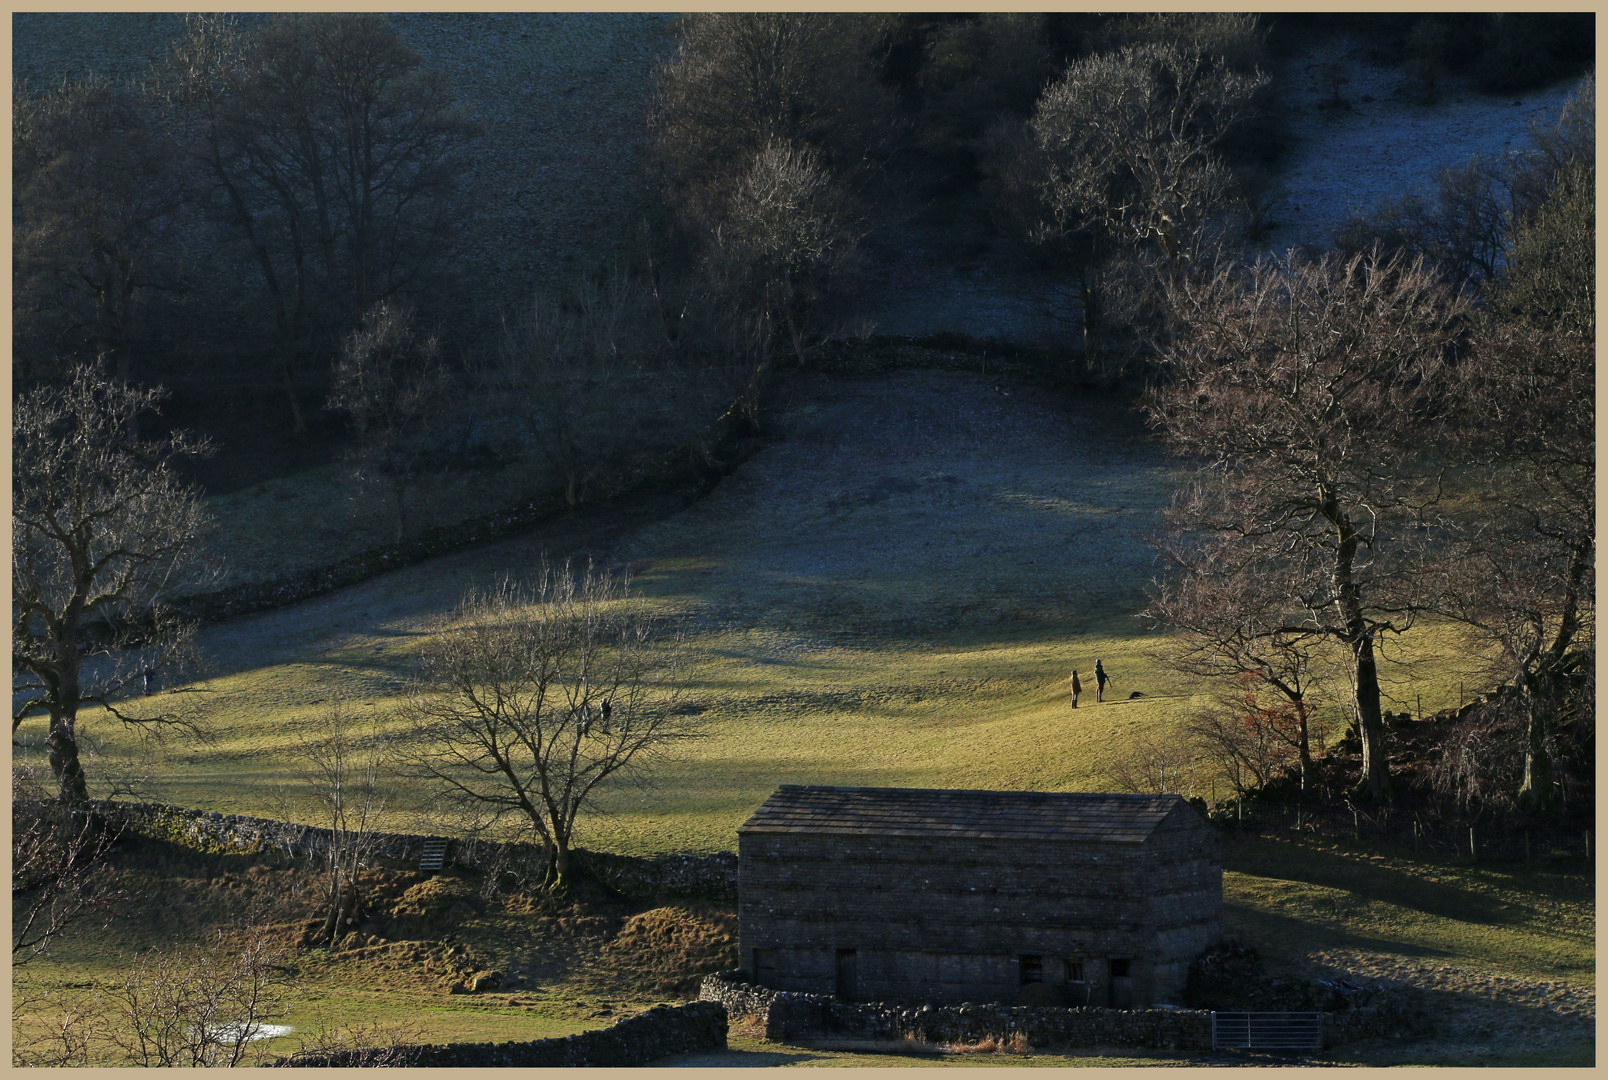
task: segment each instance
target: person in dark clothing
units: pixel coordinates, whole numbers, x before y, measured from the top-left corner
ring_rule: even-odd
[[[603,726],[602,730],[604,734],[609,734],[611,721],[612,709],[610,698],[604,698],[601,704],[601,709],[603,721]]]
[[[1097,702],[1103,701],[1103,690],[1107,683],[1111,680],[1105,671],[1101,660],[1097,659],[1094,670],[1097,686]]]
[[[156,692],[157,676],[157,671],[152,667],[147,667],[143,673],[143,690],[144,696],[151,696]]]
[[[1081,683],[1076,669],[1073,669],[1070,679],[1072,704],[1073,709],[1077,708],[1078,697],[1081,691]]]

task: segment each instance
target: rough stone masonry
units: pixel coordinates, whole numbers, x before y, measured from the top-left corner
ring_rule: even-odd
[[[1216,832],[1180,796],[782,786],[739,830],[739,916],[743,964],[758,986],[863,1001],[983,1002],[1133,1008],[1180,1003],[1190,962],[1220,935],[1221,863]]]

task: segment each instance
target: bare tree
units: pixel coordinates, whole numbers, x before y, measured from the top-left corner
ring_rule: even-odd
[[[1420,264],[1373,256],[1311,262],[1293,257],[1169,285],[1179,336],[1161,358],[1165,379],[1149,397],[1150,417],[1177,451],[1205,461],[1204,479],[1186,497],[1192,528],[1242,546],[1246,564],[1265,564],[1272,578],[1289,581],[1289,606],[1302,614],[1302,626],[1345,647],[1363,753],[1361,792],[1383,798],[1389,789],[1378,671],[1378,642],[1408,629],[1424,601],[1421,550],[1440,479],[1422,451],[1445,379],[1445,363],[1467,312],[1467,301],[1446,291]]]
[[[687,718],[673,707],[682,669],[677,640],[660,621],[631,604],[625,583],[590,565],[579,575],[544,563],[531,587],[505,584],[491,591],[471,593],[438,628],[422,651],[412,701],[419,772],[439,785],[447,798],[497,817],[521,817],[548,853],[552,886],[567,886],[571,840],[580,813],[597,790],[629,770],[639,770],[694,733]]]
[[[1565,167],[1552,176],[1547,196],[1538,208],[1513,229],[1506,257],[1507,274],[1488,297],[1500,320],[1586,342],[1594,341],[1595,300],[1595,184],[1594,165],[1579,163]]]
[[[714,418],[736,392],[729,372],[718,371],[711,354],[721,351],[705,315],[706,297],[682,297],[665,302],[665,291],[652,279],[615,270],[583,276],[566,296],[539,295],[521,317],[505,325],[496,362],[478,374],[491,407],[516,420],[523,446],[532,446],[563,484],[567,505],[583,502],[590,484],[608,468],[622,466],[631,456],[656,447],[668,448]]]
[[[1223,780],[1241,799],[1279,779],[1297,755],[1290,736],[1296,725],[1293,706],[1284,698],[1266,699],[1252,676],[1236,688],[1225,688],[1218,701],[1198,711],[1184,723],[1185,736],[1198,750],[1201,774],[1195,782],[1202,784]]]
[[[859,207],[874,176],[902,136],[894,95],[881,79],[874,58],[883,34],[880,20],[862,14],[706,13],[684,18],[678,50],[659,67],[651,116],[656,156],[667,200],[726,304],[756,306],[767,314],[768,330],[802,354],[804,333],[803,315],[833,271],[842,268],[858,241]]]
[[[898,133],[892,91],[881,82],[873,60],[880,33],[879,23],[863,15],[825,13],[735,12],[696,14],[683,18],[677,50],[658,68],[652,113],[656,153],[675,205],[696,214],[713,191],[730,185],[762,151],[772,144],[810,148],[822,156],[822,166],[847,182],[890,152]]]
[[[106,1040],[104,1012],[94,991],[40,985],[20,972],[14,978],[12,1008],[13,1022],[12,1061],[14,1067],[90,1067],[96,1051]],[[25,1018],[33,1022],[24,1028]]]
[[[306,425],[295,383],[309,357],[334,350],[335,340],[377,302],[423,292],[455,252],[454,227],[461,204],[453,198],[462,153],[477,129],[441,78],[404,44],[383,15],[373,14],[276,15],[251,32],[240,32],[228,17],[194,16],[169,62],[167,80],[199,174],[206,178],[219,216],[243,239],[256,266],[277,327],[282,370],[296,428]]]
[[[1155,587],[1144,614],[1160,625],[1183,633],[1182,646],[1164,654],[1164,662],[1184,673],[1234,686],[1234,699],[1246,716],[1265,718],[1276,736],[1287,739],[1296,753],[1303,792],[1312,778],[1312,712],[1308,700],[1316,680],[1316,662],[1330,639],[1310,624],[1308,612],[1295,604],[1303,583],[1291,579],[1292,563],[1268,559],[1262,545],[1242,545],[1235,535],[1198,531],[1197,522],[1208,509],[1196,500],[1210,495],[1199,492],[1176,499],[1166,515],[1171,530],[1163,549],[1173,569],[1169,577]],[[1281,696],[1287,708],[1274,710],[1255,701],[1259,687]]]
[[[1124,741],[1108,768],[1111,781],[1121,791],[1134,794],[1178,794],[1194,798],[1201,767],[1201,748],[1194,739],[1175,731],[1161,732],[1144,732]]]
[[[1024,133],[1012,139],[1005,129],[996,130],[992,166],[998,195],[1022,206],[1012,214],[1027,219],[1029,239],[1067,259],[1076,276],[1086,345],[1113,346],[1123,326],[1150,322],[1159,280],[1194,260],[1208,233],[1207,224],[1225,214],[1235,199],[1235,179],[1216,148],[1254,108],[1256,94],[1267,81],[1258,71],[1242,72],[1214,49],[1222,35],[1170,33],[1164,25],[1139,34],[1140,42],[1075,60],[1040,98]],[[1021,189],[1028,183],[1038,188],[1030,200]]]
[[[1481,704],[1447,731],[1428,776],[1429,788],[1461,811],[1477,814],[1483,811],[1507,811],[1514,807],[1524,779],[1524,764],[1527,740],[1523,716],[1514,716],[1516,700],[1510,695]]]
[[[132,380],[130,353],[140,301],[150,290],[175,288],[178,278],[170,255],[177,210],[184,198],[177,148],[151,120],[150,102],[134,87],[94,80],[64,84],[37,95],[13,90],[13,139],[15,308],[22,331],[50,312],[83,338],[91,356],[104,356],[113,372],[125,382]]]
[[[405,1067],[415,1060],[419,1047],[425,1040],[426,1032],[416,1021],[384,1022],[378,1020],[342,1025],[321,1021],[311,1032],[300,1037],[298,1049],[290,1058],[292,1063],[327,1067],[338,1064],[344,1067]]]
[[[937,23],[924,34],[923,62],[915,77],[921,100],[919,146],[927,153],[964,160],[976,139],[1002,117],[1026,114],[1046,83],[1056,74],[1048,13],[984,12],[975,17]]]
[[[46,952],[72,925],[94,914],[110,917],[120,894],[104,886],[105,857],[118,836],[100,827],[89,814],[63,814],[53,807],[46,792],[36,784],[25,768],[13,766],[12,853],[13,895],[12,910],[12,966],[15,971]]]
[[[124,1054],[129,1064],[145,1067],[235,1067],[242,1063],[251,1042],[261,1036],[264,1023],[283,1014],[287,976],[285,963],[287,948],[264,929],[255,929],[235,948],[218,941],[209,947],[195,946],[150,951],[142,955],[111,994],[114,1013],[110,1027],[111,1042]]]
[[[1239,74],[1221,57],[1158,42],[1076,60],[1038,102],[1031,125],[1050,166],[1047,196],[1056,220],[1068,228],[1094,226],[1126,243],[1153,245],[1169,260],[1186,252],[1185,234],[1226,207],[1233,179],[1213,147],[1251,110],[1254,95],[1267,79],[1259,73]]]
[[[1556,121],[1550,125],[1533,125],[1530,135],[1537,151],[1546,163],[1544,171],[1548,177],[1558,176],[1574,165],[1593,169],[1596,160],[1594,131],[1595,111],[1595,73],[1588,73],[1565,102]]]
[[[356,915],[361,899],[357,878],[372,856],[386,808],[396,757],[393,743],[372,718],[364,727],[340,703],[320,713],[311,729],[303,732],[296,753],[300,766],[302,791],[311,799],[319,827],[329,830],[327,840],[314,856],[322,863],[324,923],[313,944],[333,947]]]
[[[1134,46],[1159,44],[1206,56],[1217,57],[1234,70],[1248,73],[1267,63],[1267,33],[1256,14],[1229,12],[1152,12],[1112,18],[1093,30],[1088,39],[1093,52],[1107,53]]]
[[[434,337],[421,337],[413,328],[413,311],[399,300],[379,301],[364,314],[361,325],[347,336],[336,364],[328,407],[347,411],[357,439],[348,456],[360,480],[378,480],[389,485],[396,516],[398,543],[407,535],[407,493],[431,460],[429,438],[449,411],[449,380],[439,358],[439,344]]]
[[[1593,653],[1591,539],[1564,534],[1557,521],[1530,505],[1521,517],[1494,516],[1466,533],[1444,553],[1443,610],[1468,628],[1474,653],[1488,656],[1486,674],[1499,688],[1496,700],[1482,704],[1445,749],[1442,779],[1457,781],[1446,789],[1488,805],[1519,805],[1538,812],[1553,811],[1564,802],[1563,749],[1559,744],[1559,728],[1572,724],[1585,742],[1594,724],[1589,691]],[[1513,514],[1512,499],[1490,498],[1482,509]],[[1512,764],[1480,761],[1480,752],[1511,752]],[[1496,793],[1489,778],[1513,774],[1513,790]],[[1511,726],[1512,739],[1501,731]]]
[[[64,804],[78,804],[89,798],[79,752],[78,714],[85,704],[98,705],[127,726],[154,734],[166,729],[201,735],[194,709],[177,695],[129,697],[136,687],[150,688],[157,672],[175,673],[191,656],[191,625],[163,605],[175,588],[204,579],[208,568],[198,548],[206,520],[198,491],[175,476],[172,462],[207,450],[179,433],[157,440],[135,441],[128,436],[131,417],[162,400],[161,389],[136,389],[106,376],[97,366],[80,367],[67,387],[37,389],[16,399],[13,426],[13,648],[14,732],[31,716],[48,716],[49,760]]]
[[[1497,653],[1496,678],[1514,687],[1525,730],[1524,771],[1518,801],[1531,810],[1553,809],[1561,796],[1555,769],[1554,723],[1571,718],[1590,726],[1590,698],[1581,699],[1581,673],[1588,696],[1594,651],[1595,463],[1594,215],[1589,175],[1564,173],[1553,200],[1518,234],[1510,287],[1494,292],[1492,308],[1499,313],[1459,367],[1454,399],[1460,407],[1462,444],[1477,455],[1479,524],[1446,557],[1445,607]]]
[[[753,306],[783,332],[796,358],[802,363],[806,353],[806,315],[828,279],[853,256],[858,236],[846,196],[809,147],[773,141],[760,150],[726,201],[707,248],[707,259],[722,294]]]

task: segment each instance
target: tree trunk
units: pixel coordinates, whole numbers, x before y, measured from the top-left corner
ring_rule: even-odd
[[[306,432],[306,425],[295,387],[295,354],[291,349],[284,353],[282,369],[284,381],[292,416],[294,431],[299,434]]]
[[[1544,700],[1533,680],[1521,675],[1521,699],[1524,703],[1526,718],[1526,745],[1523,781],[1518,796],[1518,804],[1526,810],[1544,814],[1555,806],[1556,794],[1552,776],[1552,764],[1547,744],[1550,733],[1547,712],[1550,702]]]
[[[1298,747],[1301,790],[1303,794],[1308,790],[1310,776],[1313,769],[1313,764],[1310,752],[1308,717],[1303,699],[1296,699],[1294,703],[1297,712],[1298,724]]]
[[[1098,306],[1098,299],[1092,277],[1092,270],[1086,267],[1078,274],[1078,285],[1080,301],[1080,327],[1083,339],[1083,351],[1087,353],[1096,346],[1099,321]]]
[[[1334,564],[1335,602],[1343,630],[1341,639],[1350,651],[1355,711],[1362,748],[1362,768],[1356,794],[1372,802],[1388,798],[1390,791],[1388,764],[1385,752],[1381,701],[1372,630],[1364,616],[1360,592],[1354,577],[1355,559],[1360,540],[1351,522],[1332,495],[1326,492],[1321,507],[1322,514],[1336,529],[1337,544]]]
[[[395,503],[397,518],[396,544],[401,544],[405,537],[407,530],[406,497],[406,481],[399,481],[395,487]]]
[[[1557,632],[1532,677],[1521,670],[1519,674],[1520,689],[1526,712],[1526,743],[1524,777],[1518,796],[1519,805],[1540,814],[1555,808],[1557,799],[1549,747],[1550,728],[1548,712],[1562,696],[1560,669],[1565,655],[1579,628],[1580,591],[1589,562],[1591,545],[1581,543],[1574,547],[1564,595],[1564,604]]]
[[[543,888],[554,888],[557,871],[557,848],[552,839],[544,834],[538,834],[543,848],[546,865],[543,881]]]
[[[333,948],[342,936],[344,929],[355,916],[357,905],[357,892],[355,881],[348,881],[338,871],[332,884],[333,890],[321,937],[326,947]]]
[[[88,802],[87,788],[80,760],[75,730],[77,716],[70,714],[52,714],[48,741],[48,756],[53,774],[59,785],[59,802],[67,806],[76,806]]]
[[[1390,793],[1388,763],[1385,752],[1381,700],[1372,634],[1365,629],[1348,643],[1351,650],[1355,691],[1354,703],[1362,745],[1362,770],[1358,786],[1360,793],[1370,800],[1386,799]]]
[[[81,600],[77,596],[71,603],[63,625],[55,631],[55,642],[59,659],[60,679],[51,709],[48,742],[48,758],[59,789],[59,802],[67,806],[76,806],[88,801],[87,788],[80,760],[76,734],[76,715],[80,702],[80,675],[81,657],[78,650],[77,632]]]

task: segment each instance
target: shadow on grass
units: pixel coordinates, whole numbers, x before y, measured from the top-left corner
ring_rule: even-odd
[[[1225,924],[1231,920],[1254,928],[1257,936],[1265,936],[1300,947],[1311,944],[1320,939],[1324,948],[1347,948],[1416,957],[1450,957],[1454,954],[1445,950],[1419,945],[1404,941],[1358,934],[1346,929],[1339,919],[1307,918],[1278,914],[1225,900]]]
[[[1279,845],[1277,852],[1262,844],[1230,844],[1224,848],[1224,869],[1253,876],[1290,881],[1348,892],[1361,899],[1388,903],[1437,917],[1496,926],[1526,926],[1532,914],[1522,905],[1496,900],[1472,890],[1438,882],[1394,868],[1293,845]]]

